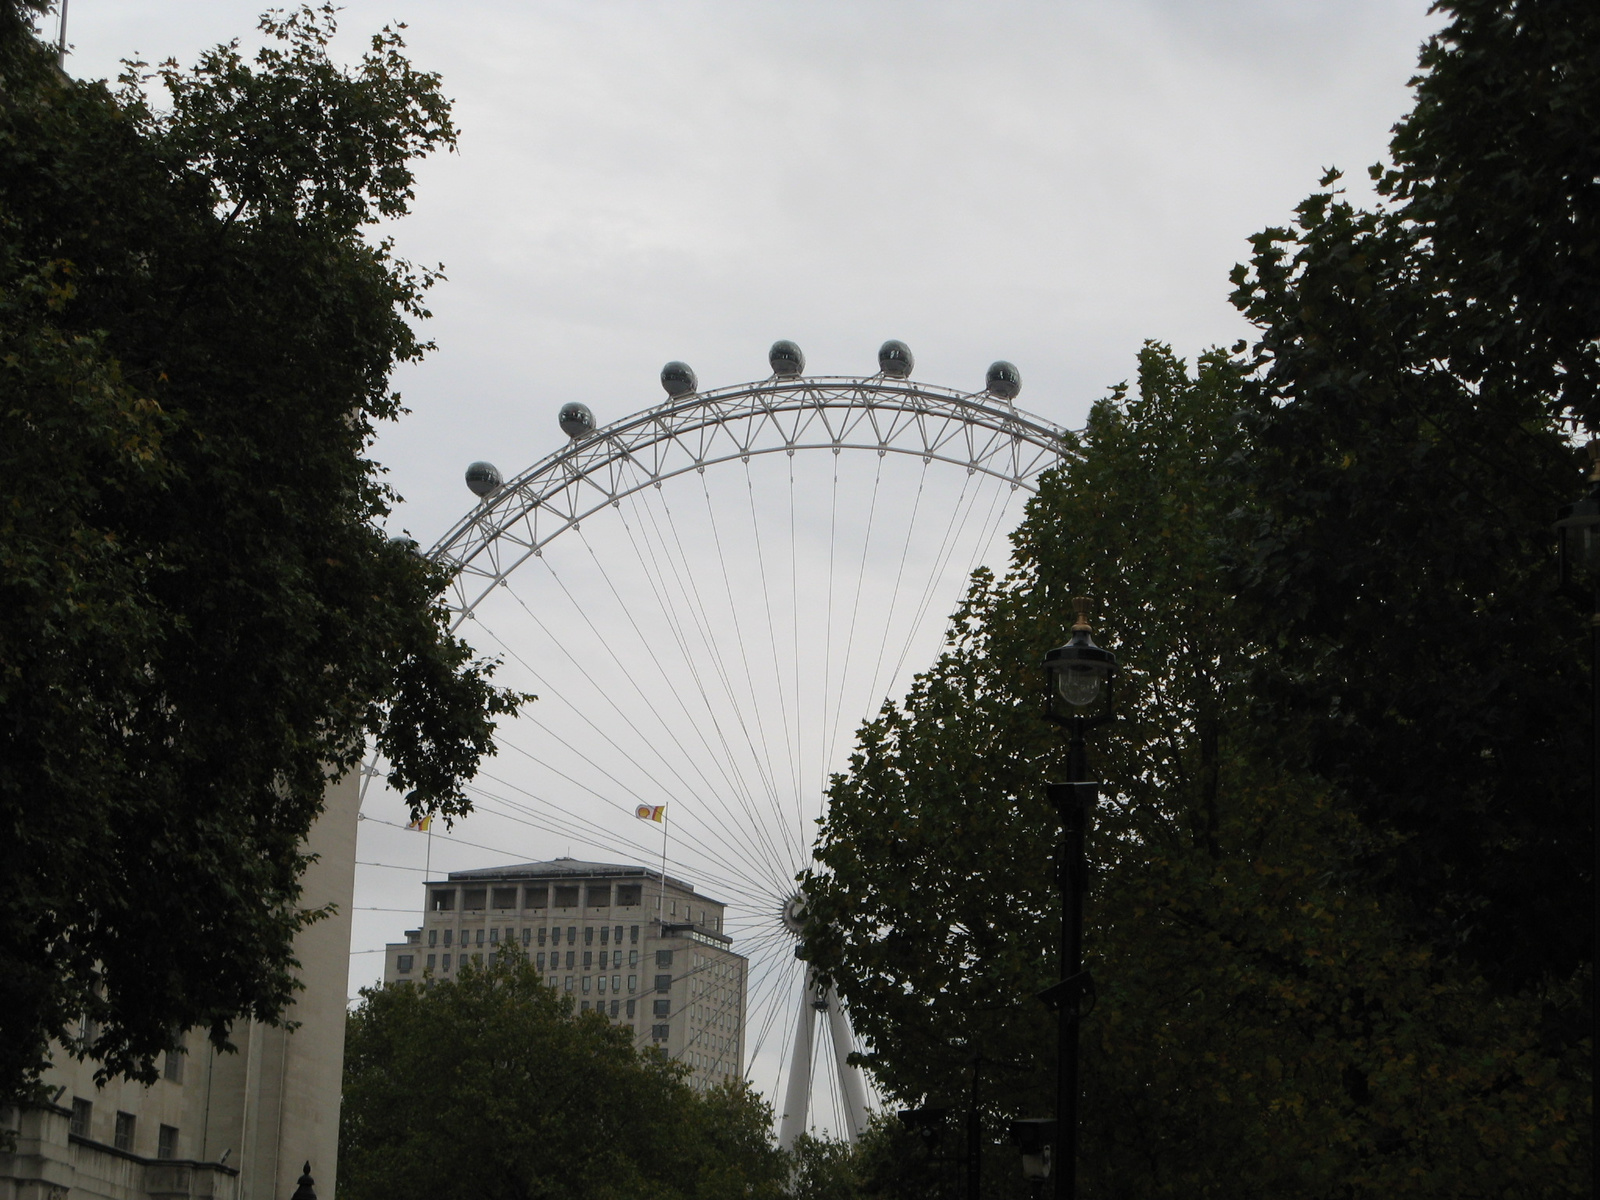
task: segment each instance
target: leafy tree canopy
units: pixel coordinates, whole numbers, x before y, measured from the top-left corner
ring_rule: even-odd
[[[367,989],[348,1022],[338,1192],[352,1200],[427,1200],[446,1195],[472,1195],[487,1200],[617,1200],[636,1197],[652,1200],[778,1200],[788,1176],[787,1159],[771,1142],[771,1109],[740,1083],[700,1091],[684,1082],[685,1068],[652,1048],[635,1049],[633,1031],[596,1013],[573,1013],[573,999],[548,987],[514,945],[484,967],[466,966],[459,979]]]
[[[1416,109],[1399,125],[1371,212],[1343,200],[1332,172],[1289,227],[1264,231],[1234,276],[1234,300],[1262,332],[1250,356],[1206,355],[1192,374],[1160,347],[1146,347],[1136,394],[1113,394],[1029,509],[1006,580],[978,576],[940,662],[866,729],[823,828],[807,949],[840,986],[889,1094],[959,1108],[962,1052],[992,1059],[989,1118],[1050,1112],[1051,1026],[1031,996],[1054,979],[1056,889],[1047,855],[1056,825],[1039,792],[1062,755],[1061,738],[1038,720],[1038,659],[1065,635],[1072,593],[1093,594],[1123,664],[1124,719],[1097,739],[1097,762],[1111,789],[1090,852],[1097,866],[1087,939],[1100,997],[1085,1026],[1087,1114],[1082,1166],[1091,1195],[1585,1195],[1591,1186],[1592,818],[1587,799],[1587,687],[1572,606],[1556,594],[1550,521],[1579,484],[1567,421],[1596,432],[1600,317],[1600,9],[1559,0],[1457,0],[1423,54]]]
[[[1356,800],[1367,823],[1398,832],[1385,875],[1437,946],[1463,951],[1502,988],[1521,988],[1593,961],[1592,859],[1584,713],[1589,686],[1576,645],[1583,628],[1556,588],[1551,529],[1557,507],[1577,497],[1580,478],[1564,421],[1600,432],[1600,6],[1563,0],[1451,0],[1444,29],[1424,46],[1415,109],[1396,128],[1390,166],[1372,168],[1382,203],[1361,211],[1335,192],[1336,172],[1299,208],[1295,225],[1258,234],[1249,265],[1236,268],[1234,302],[1262,330],[1246,392],[1251,445],[1238,470],[1255,502],[1241,514],[1234,584],[1269,655],[1255,683],[1258,721],[1280,761],[1313,771]]]
[[[204,1026],[221,1045],[234,1019],[277,1020],[296,989],[291,939],[315,914],[298,905],[302,844],[330,775],[350,771],[373,737],[416,811],[464,812],[463,782],[490,747],[494,719],[519,703],[447,628],[440,571],[376,529],[395,499],[367,454],[377,424],[402,412],[389,372],[429,348],[413,331],[431,280],[364,232],[375,220],[405,212],[416,156],[453,144],[455,133],[438,79],[411,67],[397,31],[385,29],[349,69],[328,60],[332,7],[262,19],[269,44],[249,63],[233,44],[210,51],[191,72],[131,64],[118,91],[65,78],[30,27],[28,6],[0,3],[0,814],[0,1097],[17,1095],[39,1071],[50,1039],[114,1072],[148,1078],[176,1028]],[[145,90],[155,80],[167,96],[158,110]]]
[[[1120,661],[1122,720],[1095,740],[1095,766],[1109,784],[1089,853],[1095,869],[1086,942],[1099,994],[1085,1027],[1085,1194],[1279,1196],[1580,1194],[1587,1186],[1582,1134],[1587,1085],[1582,1048],[1546,1044],[1543,1001],[1572,1004],[1571,987],[1520,1000],[1497,999],[1479,976],[1429,949],[1363,867],[1391,851],[1396,834],[1373,830],[1320,778],[1288,770],[1260,750],[1251,684],[1265,651],[1228,591],[1229,512],[1253,501],[1231,470],[1246,441],[1238,419],[1242,368],[1218,352],[1190,373],[1161,346],[1144,350],[1137,394],[1118,392],[1096,407],[1066,466],[1046,480],[1016,536],[1015,568],[1005,581],[979,575],[955,623],[952,646],[906,698],[864,729],[849,775],[836,780],[808,893],[814,923],[805,948],[845,996],[879,1085],[898,1100],[962,1110],[974,1057],[991,1136],[1004,1118],[1051,1112],[1055,1021],[1035,997],[1056,979],[1058,893],[1051,858],[1057,824],[1041,785],[1062,770],[1063,737],[1041,719],[1039,660],[1063,635],[1071,594],[1095,595]],[[1020,1176],[990,1173],[996,1195],[1025,1194]]]

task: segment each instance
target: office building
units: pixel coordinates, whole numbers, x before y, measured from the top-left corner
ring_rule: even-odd
[[[596,1011],[633,1030],[637,1044],[655,1046],[691,1067],[691,1081],[700,1087],[740,1077],[743,1069],[747,960],[732,949],[732,939],[723,929],[725,906],[682,881],[647,868],[558,858],[552,861],[458,872],[425,884],[426,905],[421,927],[406,932],[406,940],[386,946],[384,982],[456,979],[465,961],[490,962],[507,944],[515,943],[553,987],[573,998],[575,1011]]]

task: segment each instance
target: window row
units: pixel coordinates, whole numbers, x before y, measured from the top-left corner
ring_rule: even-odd
[[[628,933],[628,943],[638,945],[640,926],[588,926],[583,928],[583,941],[586,946],[596,945],[598,928],[598,945],[607,946],[614,940],[618,946],[623,944],[625,927]],[[515,941],[518,935],[514,927],[496,927],[460,931],[459,940],[461,945],[475,944],[479,946]],[[539,947],[549,943],[561,945],[563,931],[560,926],[552,927],[523,927],[519,938],[525,947],[534,944],[535,936]],[[457,941],[455,929],[433,929],[427,931],[428,947],[451,946]],[[578,944],[579,927],[569,926],[565,931],[568,945]]]
[[[609,1015],[614,1018],[618,1018],[624,1002],[613,998],[609,1003]],[[625,1014],[627,1019],[632,1020],[636,1015],[637,1000],[630,999],[625,1002]],[[604,1015],[607,1010],[607,1002],[603,1000],[593,1001],[593,1010]],[[581,1012],[591,1011],[591,1002],[587,1000],[582,1000],[580,1007]]]
[[[640,906],[643,900],[641,883],[604,883],[591,882],[580,884],[533,884],[520,887],[513,885],[475,887],[435,887],[430,890],[429,909],[436,912],[452,911],[458,908],[469,911],[489,909],[507,911],[520,909],[634,907]]]
[[[610,984],[610,991],[618,993],[622,991],[622,975],[604,975],[592,976],[586,975],[579,977],[568,975],[564,981],[564,990],[568,992],[574,991],[575,981],[582,994],[589,994],[592,989],[604,994],[608,989],[607,984],[609,978]],[[637,991],[637,975],[627,975],[627,990],[631,995]],[[552,979],[551,986],[555,985]]]
[[[113,1123],[113,1145],[115,1149],[132,1154],[137,1154],[138,1117],[134,1114],[117,1110]],[[93,1113],[93,1102],[76,1096],[73,1100],[69,1129],[70,1135],[87,1140],[92,1139]],[[157,1128],[156,1157],[164,1161],[178,1158],[179,1132],[176,1127],[160,1123]]]

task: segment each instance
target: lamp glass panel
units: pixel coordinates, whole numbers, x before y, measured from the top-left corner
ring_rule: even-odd
[[[1085,666],[1073,666],[1063,670],[1056,670],[1056,678],[1058,690],[1063,699],[1075,707],[1083,707],[1094,702],[1098,694],[1101,676],[1100,672]]]

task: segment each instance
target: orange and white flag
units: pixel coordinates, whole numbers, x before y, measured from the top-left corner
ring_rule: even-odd
[[[635,815],[639,819],[657,822],[664,822],[664,816],[667,805],[653,806],[641,804],[637,806]]]

